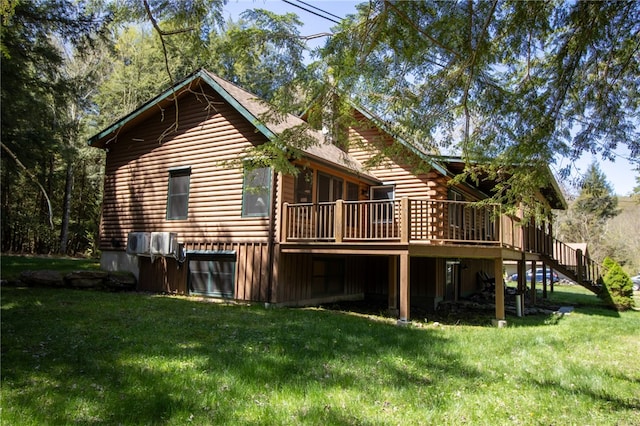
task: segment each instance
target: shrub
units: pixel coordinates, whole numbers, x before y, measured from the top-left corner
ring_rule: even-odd
[[[603,290],[600,295],[605,301],[613,306],[617,310],[621,311],[630,309],[634,306],[632,282],[628,274],[624,272],[621,266],[611,258],[607,257],[603,263],[605,274],[602,281],[603,285]]]

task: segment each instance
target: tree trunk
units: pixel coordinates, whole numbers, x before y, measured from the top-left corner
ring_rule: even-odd
[[[66,173],[65,190],[63,203],[62,218],[60,236],[59,254],[67,254],[67,245],[69,237],[69,227],[71,207],[71,200],[73,188],[73,163],[70,159],[67,163]]]

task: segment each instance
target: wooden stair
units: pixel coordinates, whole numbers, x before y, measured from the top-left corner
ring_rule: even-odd
[[[578,274],[576,266],[563,264],[552,258],[546,258],[544,261],[547,266],[564,275],[569,279],[582,286],[595,294],[599,294],[603,286],[597,283],[597,279],[599,276],[594,279],[589,277],[583,276],[586,274]]]

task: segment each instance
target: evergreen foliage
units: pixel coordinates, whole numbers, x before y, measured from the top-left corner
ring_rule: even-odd
[[[87,169],[73,171],[68,165],[82,162],[72,144],[76,142],[79,134],[78,112],[86,107],[77,91],[82,85],[80,76],[67,73],[64,68],[66,64],[65,50],[74,51],[78,55],[91,50],[98,34],[108,21],[109,15],[96,13],[89,8],[88,2],[61,0],[41,0],[20,2],[2,2],[2,20],[0,50],[2,55],[1,79],[2,162],[2,227],[1,246],[3,251],[50,253],[59,251],[61,246],[58,229],[62,227],[75,232],[71,246],[82,253],[87,249],[92,238],[89,229],[97,230],[97,226],[84,227],[87,222],[97,223],[99,210],[92,210],[90,205],[97,205],[101,193],[87,184],[82,191],[94,191],[66,196],[73,188],[65,183],[75,175],[81,181],[87,176]],[[62,225],[65,210],[75,209],[71,203],[65,203],[63,199],[73,199],[77,202],[72,221]],[[50,214],[54,227],[50,226]],[[68,234],[64,244],[66,250]]]
[[[503,182],[495,199],[512,205],[521,202],[527,207],[535,202],[533,195],[546,182],[545,169],[559,155],[577,159],[584,152],[598,153],[610,159],[616,146],[627,145],[635,162],[640,155],[640,137],[636,119],[639,105],[640,61],[637,53],[640,30],[640,3],[632,1],[608,2],[555,2],[487,1],[440,2],[372,0],[359,6],[359,13],[342,22],[322,53],[338,87],[408,134],[426,153],[438,149],[459,154],[469,161],[467,171],[472,178],[486,174]]]
[[[615,250],[605,239],[605,230],[607,222],[619,213],[617,198],[614,194],[611,186],[595,161],[589,167],[581,184],[581,191],[575,200],[570,204],[569,209],[560,222],[560,239],[569,242],[582,242],[587,243],[590,249],[590,255],[598,262],[602,262],[606,256],[612,255]]]
[[[602,281],[603,287],[600,297],[606,302],[612,306],[617,310],[622,311],[630,309],[634,306],[633,291],[632,282],[628,274],[624,272],[621,266],[611,258],[607,257],[603,263],[604,270],[606,271]]]

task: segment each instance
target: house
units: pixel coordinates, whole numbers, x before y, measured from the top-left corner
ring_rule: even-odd
[[[306,305],[368,298],[385,300],[402,322],[410,319],[410,305],[434,309],[442,300],[456,300],[476,292],[482,284],[477,277],[495,277],[496,320],[504,320],[503,261],[513,260],[523,264],[538,261],[555,268],[560,267],[552,255],[560,244],[551,237],[551,223],[523,224],[520,218],[500,214],[500,205],[478,206],[471,202],[487,198],[493,183],[487,180],[476,186],[467,183],[449,184],[465,165],[459,158],[431,157],[392,136],[367,111],[353,107],[354,121],[348,128],[349,148],[344,150],[326,141],[322,133],[306,129],[304,136],[318,142],[301,148],[300,157],[292,160],[298,174],[275,173],[272,169],[243,163],[252,148],[275,140],[284,132],[304,126],[304,120],[290,114],[278,120],[263,119],[266,105],[248,92],[205,70],[199,70],[90,139],[89,145],[106,150],[103,211],[100,229],[101,266],[106,270],[132,270],[138,277],[138,290],[190,294],[283,305]],[[541,200],[554,209],[567,206],[556,185],[541,189]],[[399,142],[406,150],[365,167],[374,156],[381,156],[383,146]],[[409,164],[416,159],[426,166],[419,172]]]

